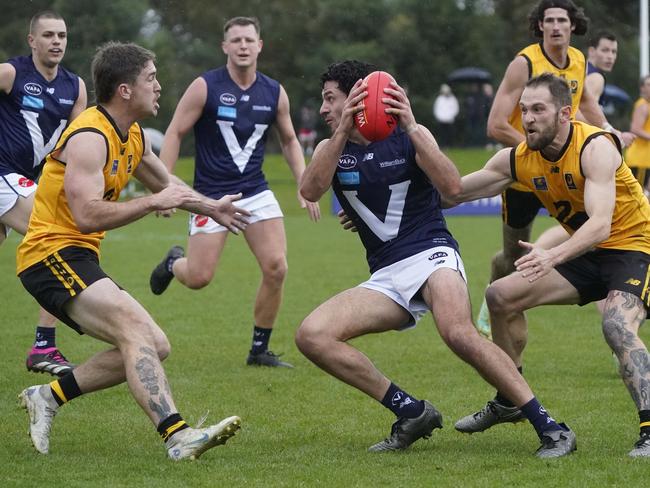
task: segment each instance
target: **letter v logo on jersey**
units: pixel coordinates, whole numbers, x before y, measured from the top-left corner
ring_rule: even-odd
[[[221,120],[217,120],[218,127],[227,146],[230,154],[239,171],[242,175],[258,142],[262,137],[269,126],[265,124],[255,124],[255,129],[247,141],[243,149],[240,145],[233,129],[234,122]]]
[[[407,193],[411,180],[403,181],[389,186],[390,196],[386,211],[384,221],[381,220],[359,200],[357,191],[344,191],[342,192],[354,209],[365,223],[378,238],[385,242],[397,237],[401,223]]]
[[[38,122],[39,113],[26,110],[20,110],[21,113],[28,129],[32,143],[34,156],[33,167],[36,168],[49,152],[53,150],[57,142],[67,123],[67,119],[61,119],[59,126],[55,129],[50,138],[46,143]]]

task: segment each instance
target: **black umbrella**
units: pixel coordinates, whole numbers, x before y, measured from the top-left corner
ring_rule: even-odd
[[[606,84],[602,96],[604,104],[611,103],[615,104],[624,105],[631,103],[631,97],[622,89],[616,85]]]
[[[456,82],[459,83],[467,82],[490,83],[492,78],[491,75],[487,70],[477,67],[462,67],[451,72],[448,76],[448,81],[452,83]]]

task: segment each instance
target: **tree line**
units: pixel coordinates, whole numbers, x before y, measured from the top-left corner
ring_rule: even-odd
[[[395,75],[398,81],[408,88],[415,115],[424,125],[433,126],[431,105],[440,85],[455,68],[475,65],[492,73],[495,88],[499,83],[507,65],[517,51],[535,40],[529,36],[527,16],[535,0],[242,0],[235,2],[220,0],[32,0],[9,0],[3,7],[3,28],[0,32],[0,60],[28,52],[26,40],[28,19],[37,11],[49,8],[57,10],[66,20],[69,34],[68,49],[63,64],[84,78],[89,86],[89,100],[93,99],[90,62],[97,46],[109,40],[134,41],[156,52],[160,81],[163,87],[159,117],[146,124],[164,131],[185,88],[199,73],[225,63],[225,58],[220,47],[223,23],[234,15],[255,16],[261,20],[264,47],[258,63],[260,70],[282,82],[289,95],[296,125],[300,107],[307,103],[318,107],[320,96],[319,74],[332,61],[352,58],[371,62]],[[607,27],[619,40],[619,61],[607,81],[622,87],[634,98],[638,95],[638,2],[614,0],[575,0],[591,19],[590,33]],[[574,36],[573,44],[586,52],[587,38]],[[619,124],[627,127],[628,120],[623,117]],[[455,86],[460,95],[467,87]]]

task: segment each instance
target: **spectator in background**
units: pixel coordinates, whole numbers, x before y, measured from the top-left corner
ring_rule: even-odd
[[[314,146],[317,135],[316,127],[317,121],[317,114],[313,107],[309,105],[303,105],[301,109],[300,118],[300,127],[298,137],[300,143],[303,150],[303,154],[309,157],[313,154]]]
[[[448,84],[441,84],[439,93],[434,102],[433,107],[433,114],[438,126],[436,137],[441,147],[451,146],[454,141],[454,124],[459,112],[459,103]]]

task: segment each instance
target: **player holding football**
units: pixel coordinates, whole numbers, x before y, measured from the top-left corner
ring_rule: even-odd
[[[489,383],[507,391],[507,396],[523,410],[543,441],[536,454],[543,458],[564,456],[575,449],[575,435],[563,424],[558,424],[546,413],[513,363],[500,348],[480,336],[472,324],[470,303],[463,265],[456,242],[448,230],[440,206],[441,195],[456,195],[460,190],[460,178],[456,167],[441,151],[430,132],[416,122],[404,89],[394,83],[386,90],[387,111],[399,119],[399,127],[387,138],[378,142],[367,141],[353,125],[354,114],[362,110],[367,86],[361,79],[374,70],[372,66],[354,60],[331,64],[321,78],[322,94],[321,114],[332,132],[332,137],[319,143],[303,176],[300,192],[309,201],[318,201],[332,186],[345,211],[356,227],[366,251],[371,274],[369,280],[329,299],[305,318],[296,334],[296,344],[303,353],[320,368],[379,402],[397,416],[388,438],[370,447],[371,452],[403,450],[419,439],[429,437],[434,429],[442,427],[442,416],[427,400],[419,400],[384,376],[363,353],[351,346],[347,341],[363,335],[412,327],[427,311],[431,311],[441,337],[452,351],[475,368]]]
[[[45,156],[55,145],[67,124],[85,109],[87,99],[86,88],[80,77],[60,66],[65,53],[67,42],[66,24],[60,15],[52,11],[42,11],[31,18],[28,39],[32,55],[15,57],[0,65],[0,225],[0,243],[4,241],[11,228],[24,236],[27,230],[36,188],[35,181],[40,173]],[[56,318],[41,307],[35,340],[26,360],[27,369],[36,372],[46,372],[56,376],[63,376],[72,370],[73,366],[57,348],[55,338]]]
[[[574,118],[579,109],[584,119],[593,125],[615,132],[629,145],[634,136],[629,133],[620,134],[608,123],[594,96],[585,87],[585,59],[582,53],[570,45],[572,34],[583,35],[587,32],[588,20],[581,9],[570,0],[541,0],[532,10],[529,16],[530,31],[534,36],[543,39],[538,43],[532,44],[520,51],[508,67],[496,94],[488,120],[488,136],[509,147],[514,147],[525,139],[518,102],[527,80],[544,72],[549,72],[564,78],[570,83],[572,94],[572,114]],[[530,241],[533,221],[542,205],[538,198],[520,184],[516,183],[502,193],[503,247],[492,259],[490,282],[514,272],[514,261],[522,256],[525,250],[518,245],[519,240]],[[490,331],[487,309],[484,301],[476,324],[482,334],[489,335]]]
[[[247,358],[246,364],[275,367],[293,367],[267,348],[282,299],[283,287],[287,271],[286,242],[282,211],[262,172],[266,141],[270,126],[275,125],[282,150],[295,179],[298,183],[305,168],[304,157],[290,118],[289,99],[283,87],[276,81],[257,71],[257,59],[262,49],[259,21],[255,18],[237,17],[225,22],[222,48],[227,57],[226,66],[206,72],[192,82],[181,99],[166,133],[160,156],[171,173],[178,158],[182,139],[189,130],[194,128],[196,151],[194,187],[199,193],[218,199],[225,194],[241,192],[244,198],[238,204],[251,212],[252,216],[244,236],[261,269],[262,277],[255,301],[252,345]],[[150,283],[153,294],[163,294],[173,277],[192,290],[208,286],[213,277],[226,242],[227,230],[208,217],[193,213],[190,217],[190,232],[186,258],[182,247],[174,246],[152,273]],[[300,203],[314,221],[320,218],[319,205],[307,202],[298,194]]]
[[[48,454],[51,423],[60,406],[79,396],[127,382],[130,393],[157,428],[171,459],[197,458],[206,450],[223,443],[239,428],[239,417],[229,417],[216,425],[199,429],[190,428],[178,413],[161,362],[169,353],[170,345],[164,333],[142,306],[109,278],[99,265],[99,245],[107,230],[125,225],[153,212],[178,207],[208,215],[234,233],[245,227],[247,212],[232,205],[241,195],[228,195],[218,200],[208,199],[170,176],[164,165],[153,152],[137,120],[157,114],[161,87],[157,80],[153,53],[133,44],[108,43],[99,49],[92,63],[93,79],[98,105],[84,111],[65,131],[53,151],[48,155],[37,191],[28,231],[18,249],[17,271],[24,286],[48,311],[75,330],[110,344],[112,348],[98,353],[52,384],[28,387],[20,395],[21,404],[28,410],[32,443],[39,452]],[[131,176],[136,176],[153,194],[125,201],[117,201]]]

